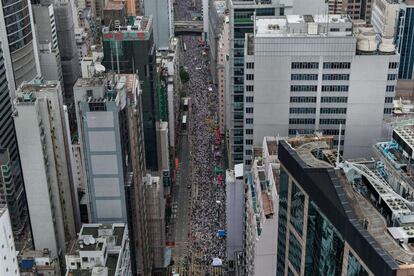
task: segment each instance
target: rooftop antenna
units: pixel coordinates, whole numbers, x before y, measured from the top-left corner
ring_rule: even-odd
[[[340,149],[341,141],[342,123],[341,125],[340,123],[339,130],[339,137],[338,142],[337,155],[336,164],[336,168],[338,168],[339,164]]]

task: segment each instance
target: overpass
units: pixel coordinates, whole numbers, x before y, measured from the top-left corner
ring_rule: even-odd
[[[175,31],[174,31],[176,35],[185,34],[201,34],[203,31],[203,22],[201,21],[175,21],[174,25],[175,27]]]

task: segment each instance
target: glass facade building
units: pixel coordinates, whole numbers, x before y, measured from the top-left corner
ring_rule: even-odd
[[[414,56],[414,50],[413,52],[414,44],[414,3],[410,5],[409,3],[402,3],[399,16],[398,28],[399,26],[397,41],[398,39],[398,48],[400,55],[399,73],[398,78],[405,80],[413,80]]]
[[[308,166],[309,157],[302,159],[302,153],[296,152],[294,148],[285,141],[280,141],[278,149],[278,155],[281,163],[279,203],[278,253],[277,260],[277,275],[305,275],[309,276],[342,275],[354,276],[377,275],[399,275],[399,265],[389,252],[384,250],[370,233],[362,227],[362,223],[357,219],[350,201],[340,183],[333,167],[323,166]]]

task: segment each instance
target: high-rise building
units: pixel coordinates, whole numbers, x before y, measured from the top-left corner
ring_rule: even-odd
[[[56,21],[56,26],[59,48],[61,59],[62,68],[65,93],[65,100],[70,103],[73,99],[73,87],[80,74],[80,69],[79,60],[75,37],[75,28],[73,15],[70,1],[61,1],[54,4],[54,10]]]
[[[158,49],[163,50],[168,50],[169,48],[170,39],[174,36],[174,20],[172,0],[144,0],[144,10],[146,16],[152,16],[152,20],[154,41]]]
[[[66,262],[66,271],[65,276],[80,275],[102,275],[125,276],[132,276],[131,265],[128,230],[127,226],[122,223],[115,223],[113,224],[84,224],[79,234],[77,239],[72,241],[65,256]]]
[[[399,67],[398,78],[402,80],[414,80],[414,54],[412,50],[414,47],[414,0],[408,0],[400,3],[400,10],[398,18],[398,23],[397,40],[398,50],[401,56]]]
[[[359,1],[347,0],[342,0],[342,12],[340,13],[344,13],[349,15],[351,19],[360,19],[365,21],[369,24],[371,20],[372,6],[375,2],[372,0],[363,0]]]
[[[103,42],[104,58],[102,63],[108,70],[112,70],[121,74],[137,73],[141,82],[143,105],[144,135],[146,151],[145,152],[147,168],[153,171],[158,171],[156,128],[155,123],[158,119],[158,97],[156,93],[156,50],[153,37],[152,17],[140,17],[136,16],[128,26],[121,26],[117,29],[103,27]]]
[[[382,120],[391,114],[396,82],[399,58],[391,39],[382,39],[379,44],[372,28],[353,28],[352,23],[347,15],[307,15],[303,16],[288,15],[277,18],[257,19],[255,36],[249,35],[246,39],[245,65],[244,72],[245,76],[244,129],[240,136],[244,136],[245,164],[250,166],[253,147],[261,145],[264,136],[293,136],[298,134],[311,134],[319,131],[327,135],[335,135],[337,144],[340,128],[342,137],[341,147],[346,157],[372,156],[372,141],[382,136]]]
[[[5,60],[3,56],[3,53],[0,48],[0,85],[1,83],[0,93],[0,146],[2,157],[2,173],[8,175],[8,170],[11,170],[12,175],[11,178],[8,177],[2,180],[8,182],[6,188],[6,197],[12,223],[13,232],[19,234],[25,226],[28,217],[27,214],[27,208],[19,154],[15,133],[15,129],[12,114],[12,106],[11,95],[7,81]]]
[[[128,143],[127,114],[126,106],[127,102],[127,93],[125,83],[125,78],[108,75],[107,77],[79,78],[74,87],[74,94],[78,131],[79,142],[81,146],[85,176],[87,181],[87,194],[89,205],[89,222],[94,223],[104,223],[127,222],[127,207],[125,193],[125,185],[128,171],[126,162],[128,154],[127,147]]]
[[[238,164],[234,166],[234,170],[226,170],[226,255],[228,263],[230,275],[245,275],[245,270],[244,245],[245,241],[244,236],[245,235],[244,226],[245,201],[244,169],[243,164]],[[217,202],[217,204],[221,204],[221,202]],[[220,216],[218,212],[216,216]]]
[[[166,242],[165,229],[165,200],[164,196],[163,189],[162,177],[147,174],[143,179],[144,184],[145,188],[145,196],[147,200],[147,208],[148,224],[149,236],[151,243],[151,249],[153,256],[153,262],[154,272],[162,272],[165,267],[165,246]]]
[[[14,93],[17,87],[24,81],[29,81],[40,74],[39,62],[37,52],[37,48],[33,23],[31,4],[29,0],[18,0],[14,1],[2,0],[0,3],[0,39],[2,47],[3,55],[5,58],[5,66],[7,69],[7,77],[12,97],[14,97]]]
[[[413,181],[397,164],[406,164],[408,158],[403,158],[395,162],[398,151],[412,152],[412,144],[404,138],[407,134],[412,138],[412,125],[404,133],[396,134],[393,143],[379,144],[379,150],[384,157],[383,161],[371,160],[364,162],[351,162],[337,156],[337,152],[331,148],[333,137],[313,136],[300,136],[287,141],[279,141],[278,156],[280,165],[279,218],[277,268],[277,275],[408,275],[413,273],[413,264],[411,242],[413,222],[412,218],[413,188],[406,181],[394,182],[398,175],[403,179]]]
[[[246,186],[245,201],[245,228],[246,238],[244,242],[244,248],[246,263],[245,275],[277,275],[276,267],[277,261],[278,208],[279,200],[278,196],[279,172],[280,165],[277,156],[277,140],[273,137],[265,137],[263,141],[263,147],[256,150],[257,154],[252,165],[251,171],[247,173],[248,182]]]
[[[243,105],[244,99],[244,46],[245,35],[254,32],[254,14],[256,17],[263,16],[275,16],[289,14],[311,14],[320,13],[326,7],[325,0],[295,0],[291,1],[281,0],[233,0],[230,6],[230,42],[229,65],[229,74],[227,78],[229,82],[229,100],[226,104],[228,119],[227,129],[229,160],[231,166],[235,164],[243,162],[243,133],[244,109]]]
[[[129,151],[128,166],[131,173],[128,178],[127,188],[129,192],[127,194],[127,200],[130,211],[128,221],[128,226],[130,234],[131,246],[131,260],[132,272],[136,271],[137,275],[151,275],[153,264],[153,254],[151,250],[150,232],[148,224],[148,209],[147,205],[149,200],[146,196],[143,178],[146,172],[145,159],[144,132],[143,128],[142,105],[141,91],[138,76],[133,74],[125,75],[127,78],[128,102],[128,117]]]
[[[57,276],[61,276],[60,271],[59,262],[57,262],[55,258],[51,257],[50,251],[45,249],[39,250],[22,249],[24,250],[20,251],[17,257],[19,265],[20,273],[21,276],[36,276],[40,275]]]
[[[14,121],[16,126],[16,134],[19,147],[24,178],[34,244],[36,250],[49,249],[53,258],[58,257],[66,249],[66,242],[74,238],[76,234],[72,200],[72,187],[68,169],[69,165],[66,154],[67,141],[66,134],[66,126],[64,122],[62,93],[59,81],[43,82],[37,78],[33,82],[23,82],[16,93]]]
[[[53,4],[47,2],[41,2],[37,4],[32,4],[34,22],[36,29],[38,48],[39,60],[42,78],[46,80],[59,80],[63,87],[63,78],[60,53],[58,46],[58,41],[53,6]]]
[[[1,246],[0,251],[0,275],[14,275],[19,276],[20,274],[18,266],[16,250],[14,240],[9,213],[7,206],[3,205],[0,208],[0,228],[2,232],[0,236],[0,242]]]

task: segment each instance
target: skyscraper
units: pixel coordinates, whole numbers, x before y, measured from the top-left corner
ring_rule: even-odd
[[[152,20],[153,29],[154,41],[158,49],[163,50],[168,50],[169,46],[170,39],[174,36],[174,20],[172,0],[144,0],[144,10],[146,16],[152,16],[153,22]]]
[[[11,96],[7,81],[5,61],[3,57],[3,53],[0,49],[0,118],[0,147],[4,155],[4,160],[2,170],[11,170],[12,178],[7,180],[11,181],[7,190],[6,197],[12,223],[13,232],[18,233],[22,231],[25,225],[27,218],[27,209],[23,183],[23,178],[20,165],[20,160],[15,133],[15,129],[12,114],[12,107]],[[7,158],[8,162],[5,161]]]
[[[24,174],[25,185],[34,244],[36,250],[50,249],[53,258],[61,257],[66,247],[66,242],[74,238],[76,234],[72,198],[72,188],[68,169],[69,165],[66,154],[66,127],[63,116],[63,100],[59,81],[43,82],[37,79],[29,83],[24,82],[16,92],[14,121],[16,126],[16,132]]]
[[[245,68],[244,134],[245,165],[250,165],[253,147],[261,145],[263,137],[279,135],[283,137],[299,134],[311,134],[319,130],[327,135],[335,135],[334,144],[338,142],[340,124],[342,139],[341,144],[345,157],[372,156],[372,141],[382,136],[382,120],[391,114],[393,98],[395,94],[396,79],[399,57],[395,50],[392,39],[384,38],[378,43],[372,28],[353,28],[352,23],[347,15],[306,15],[302,16],[288,15],[284,17],[261,19],[257,19],[255,36],[251,35],[246,39]]]
[[[18,276],[20,275],[18,265],[15,245],[14,243],[14,239],[12,231],[10,218],[8,209],[6,205],[0,205],[0,226],[2,230],[2,235],[0,235],[0,244],[2,245],[0,249],[0,275],[13,275]]]
[[[7,77],[12,95],[17,87],[24,81],[29,81],[39,74],[40,69],[37,54],[37,48],[36,41],[34,37],[34,32],[31,5],[29,0],[18,0],[14,1],[6,0],[2,0],[0,3],[1,8],[0,11],[0,39],[2,43],[3,53],[5,57],[7,72]]]
[[[243,104],[244,100],[244,46],[245,35],[254,31],[254,16],[275,16],[289,14],[312,14],[320,12],[326,6],[324,0],[296,0],[292,1],[280,0],[249,0],[245,1],[235,0],[230,4],[230,37],[229,74],[228,79],[230,84],[228,93],[230,99],[226,104],[228,117],[226,126],[228,133],[229,157],[230,165],[243,162],[243,134],[244,108]]]
[[[126,26],[122,26],[117,29],[104,27],[103,32],[103,39],[104,59],[102,63],[106,68],[122,74],[128,74],[133,73],[138,74],[141,82],[143,106],[144,131],[146,164],[148,169],[154,171],[158,170],[156,128],[155,123],[158,119],[158,111],[156,89],[156,48],[154,43],[153,34],[152,18],[145,16],[143,17],[137,16]]]
[[[397,37],[398,49],[401,56],[399,68],[398,78],[404,80],[414,80],[414,54],[412,49],[414,48],[414,0],[407,0],[400,4],[400,12],[399,12]]]
[[[128,130],[126,126],[126,111],[127,97],[124,77],[119,81],[108,76],[107,78],[101,78],[95,77],[87,79],[79,78],[74,87],[74,95],[79,139],[83,158],[84,169],[87,182],[87,194],[89,198],[89,222],[94,223],[127,223],[127,209],[125,193],[125,186],[127,174],[126,159],[127,161]]]

